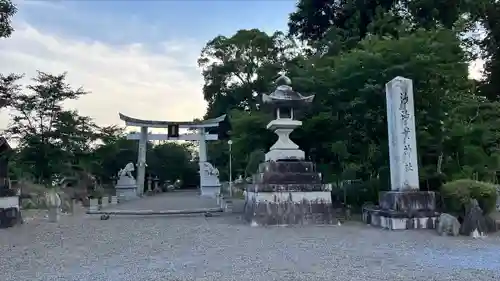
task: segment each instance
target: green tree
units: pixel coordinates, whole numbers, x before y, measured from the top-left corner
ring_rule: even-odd
[[[248,157],[248,161],[245,170],[245,178],[254,174],[258,171],[259,164],[265,161],[265,153],[263,149],[257,149],[250,153]]]
[[[0,88],[3,89],[2,98],[7,106],[13,111],[12,121],[5,133],[10,137],[18,141],[19,145],[19,161],[29,166],[33,176],[41,182],[51,183],[55,176],[63,170],[69,155],[73,154],[72,148],[76,146],[75,137],[75,124],[82,120],[90,120],[79,116],[74,112],[63,110],[62,103],[69,99],[75,99],[87,93],[80,89],[72,89],[65,81],[65,74],[53,75],[42,72],[38,72],[31,85],[26,86],[25,90],[17,83],[21,76],[1,77],[0,81],[5,82]]]
[[[9,0],[0,0],[0,38],[4,38],[10,36],[14,30],[11,24],[11,20],[12,16],[14,16],[17,11],[17,9],[15,5]]]
[[[151,174],[159,177],[161,181],[169,180],[171,182],[175,182],[178,178],[183,182],[184,186],[195,186],[199,185],[198,166],[197,162],[193,161],[191,144],[180,144],[173,142],[167,142],[162,144],[153,146],[148,156],[148,167],[147,172]]]
[[[326,158],[327,162],[339,164],[335,170],[341,169],[349,163],[358,165],[362,162],[357,176],[366,179],[378,176],[380,168],[388,165],[386,110],[384,90],[384,84],[396,76],[410,77],[414,80],[417,132],[422,178],[426,177],[426,166],[435,171],[438,158],[444,150],[444,130],[443,125],[451,109],[470,100],[470,85],[467,79],[467,66],[464,53],[460,47],[460,42],[453,32],[444,29],[435,31],[420,30],[397,39],[370,37],[360,42],[360,47],[336,56],[322,58],[314,72],[307,75],[318,80],[317,95],[316,102],[322,105],[321,111],[326,110],[324,114],[317,114],[310,119],[304,120],[303,136],[307,136],[308,141],[315,140],[309,146],[321,152],[317,161],[322,162],[321,158]],[[336,144],[329,146],[330,152],[325,149],[325,144]],[[333,161],[342,155],[341,162]],[[320,128],[332,133],[322,133]],[[319,125],[315,127],[315,122],[324,122]],[[346,148],[349,156],[345,160]]]
[[[259,107],[259,93],[266,92],[269,87],[269,77],[275,76],[278,72],[284,68],[287,61],[292,55],[288,51],[295,44],[280,32],[270,35],[257,29],[241,30],[231,37],[219,36],[208,42],[202,51],[198,63],[203,69],[203,75],[205,82],[203,90],[205,99],[208,103],[206,118],[217,117],[228,112],[232,109],[253,110]]]

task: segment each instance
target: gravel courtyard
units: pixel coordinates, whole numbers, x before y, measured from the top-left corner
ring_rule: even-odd
[[[429,231],[389,232],[355,223],[338,226],[268,227],[251,227],[241,222],[236,215],[224,215],[207,218],[200,215],[185,217],[112,217],[107,221],[101,221],[98,216],[78,215],[64,216],[58,224],[52,224],[38,220],[33,220],[22,226],[0,231],[0,281],[70,280],[143,281],[197,280],[358,280],[500,280],[500,237],[494,236],[479,240],[473,240],[465,237],[455,238],[440,237]],[[199,204],[209,208],[213,201],[201,201],[188,193],[168,193],[121,205],[120,208],[156,209],[177,208],[189,208],[190,204]]]

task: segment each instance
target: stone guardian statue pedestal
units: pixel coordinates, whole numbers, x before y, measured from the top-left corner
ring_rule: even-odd
[[[134,164],[131,162],[118,172],[118,179],[115,187],[116,191],[116,196],[120,202],[126,201],[134,199],[138,197],[137,192],[137,183],[135,179],[131,174],[135,169]]]
[[[219,171],[217,168],[213,167],[211,163],[207,162],[202,162],[204,163],[200,163],[200,176],[202,178],[204,185],[201,189],[201,196],[213,198],[217,198],[219,196],[221,188],[221,184],[219,180]]]

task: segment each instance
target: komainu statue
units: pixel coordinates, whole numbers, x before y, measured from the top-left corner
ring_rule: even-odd
[[[205,162],[204,165],[204,171],[208,174],[206,175],[214,176],[218,177],[219,175],[219,170],[217,168],[213,167],[211,163],[207,162]]]
[[[135,167],[133,163],[131,162],[129,162],[125,167],[118,172],[118,178],[127,177],[134,179],[132,172],[135,171]]]

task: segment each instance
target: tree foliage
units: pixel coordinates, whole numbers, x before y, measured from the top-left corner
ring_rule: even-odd
[[[12,16],[14,16],[17,11],[17,7],[13,4],[11,0],[0,0],[0,38],[4,38],[10,36],[14,30],[11,24],[11,20]]]
[[[251,111],[258,109],[260,96],[258,94],[267,91],[269,87],[269,81],[261,78],[272,76],[284,68],[290,55],[287,51],[293,46],[293,42],[287,39],[281,32],[277,32],[270,36],[264,32],[252,28],[252,30],[241,30],[231,37],[218,36],[212,40],[203,48],[198,64],[203,70],[203,75],[205,82],[203,90],[205,99],[208,103],[207,118],[217,117],[228,112],[232,109],[238,109]]]
[[[411,78],[414,82],[418,155],[422,189],[436,189],[445,181],[460,178],[473,178],[478,180],[497,181],[498,166],[499,128],[496,124],[498,106],[494,98],[498,90],[495,70],[497,46],[497,2],[490,0],[473,1],[381,0],[365,1],[301,0],[290,17],[288,34],[286,48],[273,47],[273,43],[283,46],[280,40],[271,40],[279,31],[270,36],[256,29],[239,31],[232,37],[218,37],[208,43],[201,56],[201,61],[207,62],[207,50],[213,50],[210,56],[219,58],[216,63],[206,65],[204,94],[208,104],[208,115],[231,111],[233,171],[240,174],[254,170],[254,159],[260,150],[267,151],[277,138],[264,127],[271,118],[268,112],[258,106],[260,97],[251,93],[268,93],[273,90],[271,83],[279,72],[285,72],[292,80],[294,89],[302,93],[316,95],[312,108],[303,114],[303,125],[292,133],[292,139],[305,151],[308,158],[317,163],[326,181],[360,179],[366,182],[378,181],[377,191],[388,187],[388,153],[385,84],[396,76]],[[468,79],[468,64],[478,53],[486,59],[485,81],[476,81]],[[486,30],[484,38],[478,38],[470,35],[480,25]],[[261,64],[263,71],[247,71],[254,61],[267,62]],[[212,150],[227,150],[226,145],[212,146]],[[253,78],[231,83],[238,76]],[[252,56],[237,56],[250,49]],[[222,160],[218,165],[228,165]]]
[[[101,127],[94,123],[91,117],[80,115],[77,111],[65,109],[62,104],[68,100],[77,98],[87,94],[82,88],[73,88],[66,83],[66,74],[55,75],[42,72],[38,72],[37,76],[32,79],[32,83],[23,88],[20,84],[21,75],[0,76],[0,99],[11,113],[11,122],[4,133],[12,141],[17,143],[16,152],[12,158],[14,164],[11,168],[14,173],[13,177],[28,177],[37,182],[50,185],[64,177],[73,176],[76,172],[81,170],[91,173],[102,183],[111,183],[116,176],[117,172],[129,162],[136,162],[138,145],[136,141],[126,139],[124,129],[116,126]],[[150,175],[158,178],[162,181],[173,181],[180,179],[187,185],[197,185],[197,164],[192,161],[191,147],[183,144],[167,143],[156,145],[148,143],[148,167],[146,172]]]

